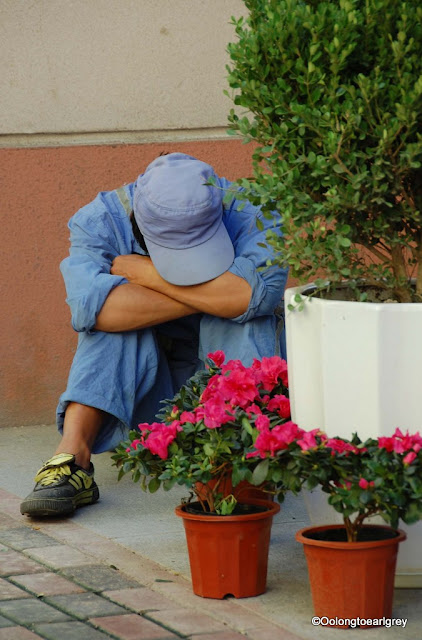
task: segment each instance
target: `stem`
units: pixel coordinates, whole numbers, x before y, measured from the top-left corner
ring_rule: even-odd
[[[374,507],[365,512],[358,515],[352,523],[349,517],[344,517],[344,521],[347,533],[348,542],[356,542],[357,540],[358,534],[362,526],[365,519],[377,513],[378,509]]]
[[[422,297],[422,233],[421,231],[419,238],[416,249],[417,261],[417,265],[418,265],[417,269],[416,286],[416,294],[420,300]]]
[[[404,255],[402,247],[399,245],[392,246],[392,265],[395,278],[398,284],[395,289],[395,293],[400,302],[404,303],[408,302],[412,302],[411,295],[408,289],[403,284],[399,284],[404,282],[408,279]]]
[[[354,528],[354,525],[350,519],[350,518],[345,516],[344,519],[344,523],[346,530],[347,536],[347,540],[348,542],[352,542],[356,541],[357,536],[357,532]]]

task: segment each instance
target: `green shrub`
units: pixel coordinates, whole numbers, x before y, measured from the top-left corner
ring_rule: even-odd
[[[253,156],[253,178],[241,181],[245,196],[262,207],[263,216],[274,216],[275,225],[282,225],[285,237],[269,232],[266,242],[274,248],[276,263],[289,266],[293,276],[303,283],[323,273],[333,284],[347,278],[359,282],[362,277],[379,288],[391,288],[395,300],[405,302],[422,300],[422,154],[421,135],[422,113],[422,7],[419,0],[342,0],[331,2],[292,0],[245,0],[247,17],[232,18],[238,40],[228,46],[231,63],[228,67],[230,94],[238,108],[229,112],[230,132],[257,143]],[[411,287],[410,278],[416,278],[416,290]]]

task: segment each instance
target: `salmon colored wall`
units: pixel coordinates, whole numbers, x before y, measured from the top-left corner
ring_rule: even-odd
[[[79,208],[93,199],[99,191],[113,189],[134,180],[161,151],[183,151],[212,164],[219,175],[231,179],[251,175],[250,147],[234,140],[218,141],[129,145],[79,146],[55,148],[1,149],[1,264],[0,292],[1,296],[0,355],[0,426],[28,425],[54,422],[58,397],[65,387],[68,372],[78,337],[70,325],[70,313],[65,301],[65,290],[58,264],[68,253],[68,236],[67,221]]]

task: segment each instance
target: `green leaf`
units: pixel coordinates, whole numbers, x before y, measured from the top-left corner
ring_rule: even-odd
[[[246,430],[249,435],[253,436],[254,432],[253,428],[249,420],[245,417],[243,417],[242,420],[242,427]]]
[[[362,491],[359,498],[361,503],[366,504],[370,502],[372,497],[372,496],[371,492],[367,491]]]
[[[252,474],[252,485],[258,486],[262,484],[266,479],[268,473],[269,467],[269,458],[261,461],[254,470]]]
[[[337,174],[341,174],[345,172],[345,168],[341,165],[337,164],[338,165],[334,165],[333,169]]]
[[[148,489],[150,493],[155,493],[159,488],[161,483],[158,479],[153,477],[149,482],[148,485]]]
[[[211,457],[214,455],[215,451],[215,449],[210,443],[206,442],[204,445],[204,452],[206,456]]]

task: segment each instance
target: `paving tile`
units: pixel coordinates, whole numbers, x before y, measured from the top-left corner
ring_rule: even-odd
[[[0,601],[3,600],[23,598],[27,598],[31,596],[23,590],[11,583],[4,579],[0,578]]]
[[[16,520],[9,516],[9,515],[2,513],[0,513],[0,529],[10,528],[15,526],[16,524]]]
[[[41,565],[19,553],[11,550],[0,553],[0,576],[5,576],[29,573],[41,572],[45,570]]]
[[[136,614],[128,614],[123,616],[104,617],[91,619],[90,622],[111,634],[114,634],[122,640],[174,640],[178,637],[171,632]]]
[[[140,587],[139,583],[126,577],[117,570],[103,565],[91,565],[87,566],[67,568],[62,571],[63,574],[73,579],[87,588],[100,592],[107,590],[116,590],[134,587]]]
[[[125,589],[111,591],[107,591],[102,594],[118,603],[130,608],[139,613],[144,611],[153,610],[169,609],[174,608],[174,602],[162,595],[146,587]]]
[[[195,640],[245,640],[246,638],[244,634],[238,633],[235,631],[225,631],[221,632],[214,632],[210,634],[202,634],[198,636],[193,635],[189,637],[195,638]]]
[[[60,569],[68,567],[92,564],[92,560],[90,557],[76,549],[67,545],[57,545],[26,550],[27,555],[42,562],[48,566],[56,569]]]
[[[209,599],[204,599],[205,603],[201,603],[201,612],[217,617],[222,622],[242,633],[246,633],[249,629],[260,628],[265,624],[265,620],[254,611],[249,609],[249,607],[240,605],[238,600],[231,598],[221,601]]]
[[[78,585],[52,572],[21,575],[11,577],[10,580],[15,584],[23,587],[38,596],[44,595],[44,596],[76,593],[80,593],[85,590]],[[0,600],[2,591],[1,588],[1,578],[0,581]],[[23,597],[30,596],[23,591],[24,596]]]
[[[172,609],[148,613],[148,618],[152,619],[161,624],[179,633],[187,635],[205,633],[210,633],[216,631],[226,631],[227,627],[217,620],[200,612],[190,610]]]
[[[19,507],[22,499],[2,489],[0,489],[0,500],[2,512],[12,517],[15,516],[14,520],[16,524],[16,516],[21,514],[20,513]]]
[[[107,539],[92,531],[73,522],[69,519],[64,519],[60,521],[60,525],[58,528],[56,519],[42,520],[42,530],[48,535],[50,532],[56,540],[60,540],[64,543],[77,547],[84,547],[88,544],[92,544],[94,549],[96,544],[108,541]]]
[[[45,603],[37,599],[31,598],[29,599],[24,599],[4,601],[0,601],[0,614],[9,617],[18,624],[34,624],[38,622],[56,622],[69,620],[69,616],[57,610]]]
[[[44,601],[50,604],[81,620],[85,620],[89,618],[101,616],[123,615],[127,611],[118,605],[94,593],[88,592],[79,594],[59,595],[46,598]]]
[[[247,632],[247,637],[251,640],[304,640],[298,636],[293,634],[287,630],[282,629],[274,625],[270,625],[269,623],[262,627],[258,627]]]
[[[0,629],[3,628],[7,627],[14,626],[16,623],[0,615]]]
[[[156,582],[154,585],[154,589],[173,600],[174,601],[181,603],[185,606],[188,606],[194,609],[198,608],[198,604],[208,599],[201,598],[193,593],[191,583],[184,584],[173,582]],[[211,606],[215,601],[210,599]]]
[[[33,547],[43,547],[51,545],[57,545],[57,541],[46,535],[27,526],[13,528],[6,530],[0,530],[0,542],[7,544],[16,549],[21,550],[27,549]]]
[[[42,637],[29,630],[23,627],[15,626],[5,629],[0,629],[0,640],[38,640]]]
[[[71,622],[42,624],[35,625],[35,630],[48,640],[110,640],[110,636],[82,622],[76,621]]]

